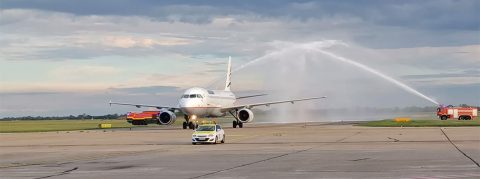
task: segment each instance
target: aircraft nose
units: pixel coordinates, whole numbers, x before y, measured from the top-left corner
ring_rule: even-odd
[[[199,107],[201,105],[201,101],[199,101],[196,99],[183,99],[185,100],[181,100],[180,105],[180,109],[181,107],[182,112],[188,115],[196,114],[197,112],[196,107]]]
[[[179,104],[180,107],[183,108],[181,107],[186,107],[186,100],[184,99],[180,99]]]
[[[186,100],[181,100],[180,105],[180,107],[198,107],[200,104],[200,102],[194,99],[184,99]]]

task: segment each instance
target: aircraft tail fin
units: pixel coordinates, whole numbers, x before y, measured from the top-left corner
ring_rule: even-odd
[[[231,56],[229,56],[228,66],[226,79],[225,90],[226,91],[230,91],[231,83]]]

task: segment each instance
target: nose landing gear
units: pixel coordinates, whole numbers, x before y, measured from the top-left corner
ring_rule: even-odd
[[[195,120],[195,123],[191,121],[188,119],[190,119],[188,115],[184,115],[185,121],[182,126],[183,126],[183,129],[187,129],[187,127],[190,129],[194,129],[192,130],[197,129],[195,128],[199,125],[198,124],[197,125]]]
[[[197,129],[195,128],[199,125],[193,122],[183,122],[183,129],[188,129],[186,128],[191,129]]]
[[[187,129],[188,124],[186,123],[188,122],[183,122],[183,129]]]

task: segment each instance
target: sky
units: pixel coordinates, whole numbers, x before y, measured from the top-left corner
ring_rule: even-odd
[[[195,86],[208,87],[220,87],[225,72],[228,56],[232,56],[234,69],[252,60],[267,59],[234,73],[232,88],[240,94],[246,94],[267,91],[281,96],[271,96],[267,99],[299,97],[303,94],[319,95],[314,92],[330,95],[331,103],[319,107],[346,106],[433,106],[429,102],[406,92],[376,77],[348,65],[330,61],[325,57],[303,48],[311,44],[335,43],[323,48],[338,55],[360,62],[408,85],[444,104],[461,104],[480,105],[480,17],[480,1],[456,0],[395,1],[391,0],[301,1],[279,0],[207,1],[103,0],[39,0],[35,1],[15,0],[0,0],[0,117],[19,116],[60,116],[65,115],[123,113],[137,109],[129,107],[108,107],[108,100],[146,104],[175,105],[177,99],[185,89]],[[284,85],[286,81],[297,86],[309,85],[309,92],[301,93],[307,89],[293,91]]]

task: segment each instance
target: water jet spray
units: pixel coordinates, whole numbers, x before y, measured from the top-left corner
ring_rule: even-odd
[[[347,63],[351,65],[353,65],[361,69],[376,75],[396,85],[410,93],[411,93],[427,100],[433,103],[438,106],[439,104],[438,102],[431,98],[423,94],[409,86],[397,80],[378,71],[365,65],[358,62],[352,60],[321,49],[311,49],[338,60],[342,62]]]
[[[282,56],[286,53],[291,51],[300,49],[308,51],[322,54],[332,59],[348,64],[375,75],[393,84],[410,93],[420,97],[428,101],[433,103],[438,106],[440,104],[433,99],[423,94],[409,86],[366,65],[325,50],[327,48],[334,46],[343,46],[348,47],[348,44],[344,43],[340,41],[332,40],[327,40],[323,41],[319,41],[301,44],[298,44],[286,42],[275,42],[272,44],[280,49],[269,53],[263,56],[250,61],[232,70],[232,74],[245,68],[263,61],[272,60],[277,58],[274,57]],[[219,78],[208,85],[208,86],[212,86],[218,82],[218,81],[224,78]]]

